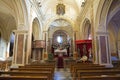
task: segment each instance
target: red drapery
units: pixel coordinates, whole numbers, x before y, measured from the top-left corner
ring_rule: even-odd
[[[76,43],[76,47],[79,57],[83,57],[81,56],[85,55],[89,57],[89,50],[92,49],[92,40],[76,40],[75,43]],[[85,48],[86,48],[86,49],[85,50]]]

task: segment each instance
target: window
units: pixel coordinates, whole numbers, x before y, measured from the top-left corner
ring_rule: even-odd
[[[58,43],[62,43],[63,41],[62,37],[60,35],[59,37],[58,35],[57,40]]]

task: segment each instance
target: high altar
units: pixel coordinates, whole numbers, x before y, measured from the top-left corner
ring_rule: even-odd
[[[59,49],[57,49],[54,51],[54,55],[60,55],[58,54],[67,55],[67,49],[61,49],[63,50]]]

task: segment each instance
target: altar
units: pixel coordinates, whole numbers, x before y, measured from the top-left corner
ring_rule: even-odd
[[[61,54],[63,55],[67,55],[67,49],[61,49],[63,50],[59,49],[57,49],[54,51],[54,55],[57,56]]]

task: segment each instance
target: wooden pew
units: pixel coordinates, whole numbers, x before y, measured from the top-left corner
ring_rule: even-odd
[[[54,69],[52,68],[45,68],[41,67],[43,68],[10,68],[10,71],[50,71],[54,76]]]
[[[40,63],[36,64],[28,64],[24,66],[55,66],[55,63]]]
[[[98,67],[92,66],[94,67],[90,66],[92,67],[75,67],[74,72],[73,70],[72,75],[74,78],[78,75],[77,74],[76,75],[77,71],[82,70],[105,70],[110,69],[108,70],[113,69],[113,68],[100,67]]]
[[[74,68],[77,67],[89,67],[93,66],[98,67],[105,67],[102,65],[89,63],[73,63],[75,64],[71,64],[70,71],[74,71]]]
[[[47,76],[0,76],[0,80],[49,80]]]
[[[24,66],[19,66],[19,68],[51,68],[55,69],[55,66],[53,65],[26,65]]]
[[[1,70],[0,75],[4,75],[17,76],[32,76],[30,77],[35,76],[47,76],[48,78],[48,80],[52,80],[52,73],[49,71],[38,71],[40,72],[36,71],[37,72],[33,71],[8,71],[4,72],[6,71],[2,71]]]
[[[77,64],[79,65],[73,65],[71,71],[71,72],[74,77],[76,73],[76,71],[80,69],[80,70],[83,69],[88,69],[86,70],[91,69],[97,68],[95,69],[101,68],[105,68],[105,67],[100,65],[94,64],[90,64],[86,65],[88,64],[84,65],[86,64],[83,65],[79,64],[81,65]]]
[[[119,74],[120,74],[120,73],[120,70],[116,69],[109,69],[111,70],[108,69],[106,70],[79,70],[77,71],[78,79],[79,80],[81,80],[81,77],[84,76],[96,76],[109,75],[107,76],[112,75],[118,75]],[[120,75],[119,78],[120,80]],[[86,79],[85,78],[85,80],[86,80]],[[97,80],[97,79],[96,78],[96,80]]]
[[[80,80],[120,80],[120,75],[102,75],[100,76],[81,76]]]
[[[113,66],[116,67],[120,67],[120,60],[115,60],[117,61],[112,61]]]

